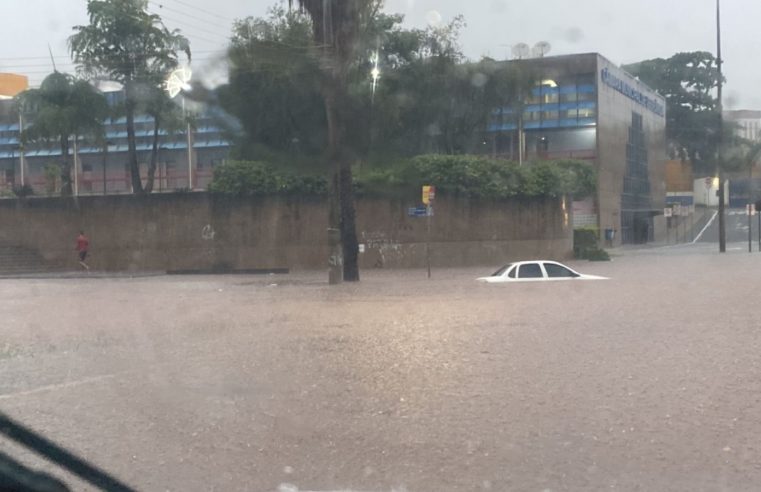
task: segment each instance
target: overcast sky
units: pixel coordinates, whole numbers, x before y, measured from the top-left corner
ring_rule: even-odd
[[[618,64],[656,57],[667,57],[676,52],[699,50],[715,51],[715,0],[505,0],[386,0],[386,11],[405,14],[407,25],[421,27],[440,18],[443,23],[462,13],[467,23],[461,38],[463,49],[471,59],[486,55],[504,59],[513,44],[523,42],[532,45],[540,40],[552,43],[552,55],[597,51]],[[65,41],[73,25],[86,23],[86,0],[0,0],[4,8],[3,26],[0,30],[0,70],[28,74],[32,83],[38,83],[51,69],[48,47],[49,42],[59,70],[72,70]],[[233,19],[248,16],[261,16],[277,0],[150,0],[150,10],[161,14],[169,27],[179,28],[190,38],[194,54],[194,72],[212,74],[229,35],[229,26]],[[757,0],[723,0],[722,5],[723,52],[727,80],[725,105],[730,108],[761,109],[761,66],[759,59],[761,40],[757,27],[761,21],[761,2]]]

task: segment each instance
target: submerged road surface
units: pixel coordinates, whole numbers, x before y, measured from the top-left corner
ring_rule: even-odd
[[[322,274],[258,277],[225,276],[122,279],[0,280],[0,409],[142,490],[282,490],[442,491],[569,490],[753,490],[761,483],[761,312],[758,308],[761,255],[736,252],[721,256],[698,245],[694,248],[620,257],[609,263],[570,263],[582,272],[609,276],[607,281],[498,285],[479,285],[472,280],[497,268],[435,271],[429,282],[422,271],[366,271],[361,284],[328,287]],[[0,449],[85,489],[85,484],[2,439]]]

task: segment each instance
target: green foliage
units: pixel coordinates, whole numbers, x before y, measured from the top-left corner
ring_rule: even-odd
[[[585,259],[591,261],[609,261],[610,257],[608,253],[598,245],[599,239],[599,233],[597,228],[580,228],[574,230],[574,246],[573,244],[574,256],[577,259]]]
[[[596,176],[593,168],[588,163],[573,161],[541,162],[520,166],[515,163],[476,156],[422,155],[384,169],[372,169],[357,173],[355,188],[358,192],[384,194],[415,190],[425,184],[434,184],[440,193],[491,199],[503,199],[513,197],[557,197],[565,195],[587,196],[595,190]],[[208,191],[242,196],[251,196],[273,194],[299,194],[320,196],[328,194],[328,183],[324,176],[289,172],[262,161],[229,161],[215,169],[213,179]]]
[[[502,199],[518,196],[543,196],[556,197],[566,195],[581,197],[590,195],[596,188],[596,174],[594,168],[587,163],[575,161],[554,161],[529,163],[521,167],[516,163],[479,156],[430,154],[418,156],[389,168],[378,170],[371,170],[361,174],[359,181],[369,188],[376,189],[399,187],[416,187],[426,184],[435,185],[440,192],[462,195],[479,198]]]
[[[719,75],[715,57],[709,52],[680,52],[667,59],[657,58],[622,67],[639,78],[666,98],[667,105],[666,112],[667,120],[666,131],[673,156],[691,160],[704,167],[713,163],[719,139],[718,124],[718,102],[715,96],[715,89],[718,85]]]
[[[728,172],[739,173],[743,174],[749,172],[761,162],[761,142],[757,142],[749,141],[738,136],[733,132],[725,138],[726,147],[723,154],[723,169]]]
[[[98,137],[103,133],[103,121],[108,113],[108,105],[104,96],[87,82],[59,72],[54,72],[46,77],[42,82],[39,89],[29,89],[18,96],[19,111],[27,115],[31,125],[23,131],[21,137],[23,142],[34,141],[54,142],[59,143],[62,157],[59,169],[61,180],[61,194],[66,195],[72,194],[72,186],[69,151],[71,137],[93,136]]]
[[[533,79],[504,64],[488,59],[473,63],[465,60],[458,42],[459,32],[465,24],[461,16],[442,26],[420,29],[402,28],[403,16],[383,14],[376,4],[371,11],[361,17],[354,41],[353,54],[346,67],[347,94],[339,113],[351,123],[345,129],[344,145],[354,157],[377,159],[381,155],[396,158],[430,152],[457,154],[473,152],[482,141],[481,136],[492,110],[501,105],[514,103],[520,90],[526,89]],[[261,145],[280,151],[312,156],[321,155],[327,144],[327,125],[322,85],[326,81],[319,49],[314,41],[311,20],[303,12],[275,7],[263,18],[237,21],[228,55],[230,60],[229,84],[218,89],[218,95],[223,107],[242,121],[243,133],[236,144],[237,156],[243,159],[262,159],[253,149]],[[371,74],[376,54],[380,75],[374,94]]]
[[[610,257],[608,253],[604,249],[600,248],[596,248],[587,250],[586,259],[590,261],[610,261]]]
[[[597,228],[580,228],[574,230],[573,242],[574,256],[578,259],[586,259],[589,250],[598,249],[599,233]]]
[[[49,163],[44,167],[45,185],[46,192],[49,196],[55,193],[57,184],[58,177],[60,176],[61,172],[60,166],[54,163]]]
[[[235,23],[228,55],[230,65],[229,84],[218,89],[218,97],[223,108],[240,120],[244,134],[236,149],[245,151],[241,157],[247,159],[258,159],[257,155],[249,152],[253,145],[263,145],[277,151],[295,151],[313,154],[321,153],[326,141],[325,114],[319,83],[321,78],[319,62],[315,55],[310,19],[298,10],[287,10],[282,7],[272,7],[265,18],[246,18]]]
[[[215,168],[213,179],[208,188],[210,192],[226,194],[237,196],[254,196],[278,194],[326,195],[328,190],[327,180],[320,176],[298,175],[279,171],[267,163],[252,161],[229,161],[224,164]]]

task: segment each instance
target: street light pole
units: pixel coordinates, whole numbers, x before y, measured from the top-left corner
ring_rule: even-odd
[[[21,137],[24,130],[24,126],[23,113],[20,109],[19,114],[19,137],[20,167],[21,185],[22,187],[26,185],[25,168],[25,155],[23,141]]]
[[[187,153],[188,175],[188,187],[189,191],[193,191],[193,161],[192,157],[193,147],[193,138],[192,129],[186,108],[185,95],[183,92],[182,97],[182,107],[183,115],[186,120]]]
[[[717,45],[717,61],[718,77],[717,94],[718,102],[717,106],[718,110],[718,137],[717,158],[718,182],[719,188],[718,192],[719,204],[718,208],[719,228],[719,251],[722,253],[726,252],[726,237],[724,185],[724,181],[722,156],[723,134],[723,107],[722,100],[723,84],[721,46],[720,0],[716,0]]]
[[[103,174],[103,196],[107,195],[107,166],[109,147],[110,143],[107,139],[104,144],[103,155],[103,170],[102,168]]]

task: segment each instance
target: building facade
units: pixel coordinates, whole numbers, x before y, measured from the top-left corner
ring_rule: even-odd
[[[188,105],[193,113],[194,124],[176,131],[160,130],[154,186],[154,191],[196,190],[205,189],[211,180],[214,167],[226,160],[230,145],[205,109]],[[13,188],[25,185],[31,186],[35,195],[56,195],[60,189],[60,179],[55,171],[62,158],[59,144],[53,143],[37,143],[22,145],[20,137],[20,121],[13,100],[0,100],[0,194],[11,195]],[[132,188],[128,158],[126,118],[107,118],[105,125],[107,145],[93,143],[92,139],[82,139],[71,145],[69,160],[72,166],[72,178],[76,195],[131,193]],[[145,184],[152,149],[154,128],[152,116],[136,115],[135,123],[137,153],[141,176]],[[104,93],[110,105],[118,104],[123,97],[122,91]]]
[[[598,189],[595,197],[574,204],[574,225],[578,227],[591,226],[613,234],[610,244],[642,243],[662,239],[665,232],[665,222],[661,216],[665,203],[665,169],[666,153],[665,130],[665,99],[644,84],[599,54],[591,53],[504,62],[535,82],[530,94],[518,102],[495,110],[488,128],[494,155],[520,162],[548,159],[579,159],[588,161],[598,170]]]

